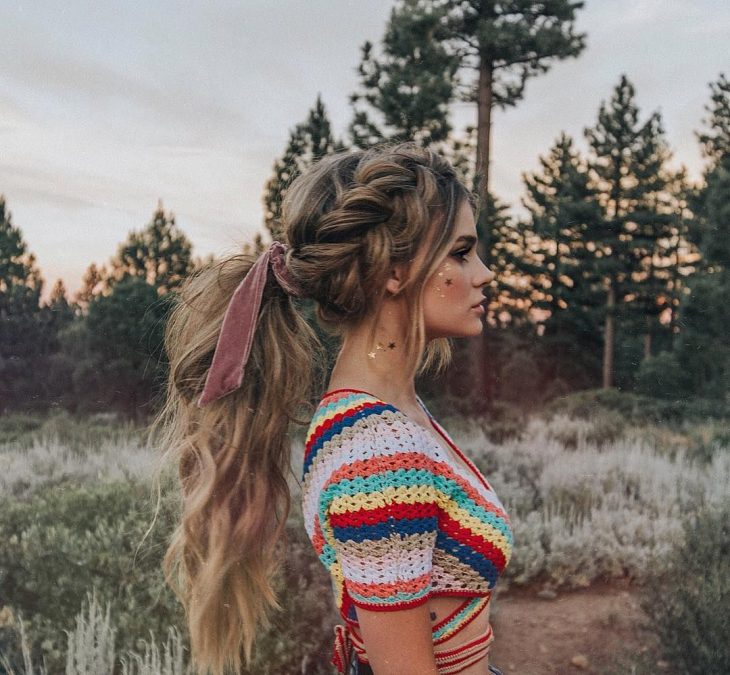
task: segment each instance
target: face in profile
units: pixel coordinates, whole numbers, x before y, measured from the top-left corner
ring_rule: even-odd
[[[464,202],[460,207],[455,220],[453,233],[446,256],[424,286],[423,299],[425,328],[427,340],[446,337],[466,337],[479,335],[482,331],[485,312],[483,287],[496,277],[479,258],[476,251],[477,239],[476,225],[473,213],[468,203]]]

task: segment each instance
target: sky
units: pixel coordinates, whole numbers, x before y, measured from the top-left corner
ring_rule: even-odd
[[[263,229],[262,191],[276,158],[282,154],[291,128],[304,119],[320,93],[338,136],[345,132],[352,114],[347,97],[356,89],[361,44],[380,40],[394,0],[262,0],[136,1],[81,0],[17,2],[7,0],[0,4],[0,190],[45,279],[44,299],[59,277],[73,296],[90,262],[106,263],[130,232],[148,225],[159,199],[194,245],[193,255],[229,255]],[[601,101],[607,101],[624,72],[635,87],[642,120],[655,110],[661,113],[674,167],[686,166],[692,179],[699,180],[704,164],[694,132],[700,129],[710,95],[708,83],[730,73],[730,3],[725,0],[587,0],[576,21],[576,31],[587,33],[587,47],[579,58],[555,62],[548,73],[529,79],[524,98],[516,107],[493,115],[491,189],[520,215],[523,190],[522,173],[535,171],[562,130],[571,135],[582,152],[586,151],[584,128],[594,125]],[[457,129],[475,122],[476,110],[472,104],[455,104],[452,121]]]

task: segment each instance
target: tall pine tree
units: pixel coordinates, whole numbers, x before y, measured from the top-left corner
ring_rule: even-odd
[[[704,121],[706,128],[697,135],[708,163],[704,176],[704,183],[694,196],[692,203],[695,214],[695,233],[693,239],[699,245],[704,260],[690,282],[690,295],[680,310],[678,322],[681,332],[677,351],[682,365],[692,376],[694,392],[700,395],[727,400],[730,390],[730,313],[727,309],[730,304],[730,83],[722,73],[717,82],[711,83],[711,102],[706,108],[709,115]]]
[[[529,248],[529,260],[533,260],[532,266],[525,269],[537,292],[531,305],[545,314],[540,350],[541,374],[545,377],[544,388],[550,387],[555,393],[594,386],[600,371],[600,344],[597,339],[600,317],[597,311],[601,297],[599,281],[594,272],[595,249],[588,245],[601,223],[601,212],[596,192],[590,187],[587,167],[575,149],[571,137],[562,132],[546,157],[539,157],[541,171],[523,175],[527,194],[522,203],[531,215],[526,227],[535,237]]]
[[[40,331],[40,298],[44,282],[37,266],[35,256],[29,252],[20,229],[12,224],[12,214],[7,208],[5,196],[0,194],[0,412],[9,409],[31,408],[40,404],[42,388],[35,374],[42,371],[39,363],[46,350]]]
[[[645,123],[641,124],[633,86],[623,74],[609,102],[601,104],[596,126],[584,130],[592,150],[591,167],[593,185],[599,192],[604,215],[601,231],[593,241],[596,248],[596,269],[603,281],[606,295],[604,328],[603,387],[612,387],[614,380],[614,357],[617,319],[620,313],[626,316],[627,328],[636,327],[637,317],[648,315],[656,317],[656,286],[652,268],[658,241],[669,234],[671,218],[659,209],[659,195],[666,185],[666,178],[661,169],[668,154],[663,138],[660,115],[654,112]]]
[[[461,98],[476,105],[477,118],[476,179],[475,190],[485,207],[479,221],[481,241],[480,255],[490,265],[489,217],[489,167],[491,154],[492,109],[513,107],[522,99],[528,78],[547,72],[553,60],[579,56],[585,46],[585,34],[574,33],[575,15],[584,3],[571,0],[552,0],[548,2],[529,0],[513,0],[509,2],[494,0],[434,0],[433,4],[445,8],[448,50],[458,55],[461,69]]]
[[[445,26],[447,7],[427,0],[402,0],[392,10],[381,45],[380,53],[376,55],[372,43],[366,42],[362,48],[362,59],[358,69],[360,77],[360,90],[350,96],[355,115],[349,129],[354,146],[367,147],[382,141],[413,141],[425,145],[445,141],[451,129],[448,117],[448,106],[454,96],[455,75],[459,65],[459,58],[449,51],[444,41],[449,36]]]

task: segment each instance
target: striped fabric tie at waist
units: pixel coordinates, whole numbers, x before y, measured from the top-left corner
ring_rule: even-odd
[[[448,649],[433,649],[439,675],[453,675],[464,670],[487,656],[494,637],[491,623],[483,634],[464,644]],[[331,662],[336,668],[339,675],[347,675],[347,668],[355,651],[360,662],[369,663],[362,638],[356,632],[346,625],[338,625],[334,627],[335,639]],[[444,621],[434,627],[434,647],[457,634],[468,624],[488,605],[489,597],[484,598],[476,598],[460,608]]]

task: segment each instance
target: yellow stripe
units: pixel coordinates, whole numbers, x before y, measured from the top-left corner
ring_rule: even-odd
[[[455,521],[487,540],[504,549],[508,548],[508,543],[502,532],[490,524],[480,520],[458,505],[446,494],[432,486],[404,486],[387,488],[383,491],[369,494],[359,493],[352,495],[345,495],[334,498],[329,507],[329,513],[339,514],[362,510],[381,508],[391,503],[404,504],[428,503],[434,501],[438,504],[441,509]]]
[[[480,520],[461,507],[456,502],[449,500],[442,508],[451,518],[465,527],[467,527],[475,533],[487,540],[499,545],[502,549],[507,546],[507,540],[501,531],[490,524]]]
[[[392,503],[405,504],[416,504],[449,499],[446,495],[432,486],[404,486],[400,487],[390,487],[385,490],[368,494],[358,493],[351,495],[343,495],[333,499],[328,509],[330,513],[340,514],[363,509],[372,509],[382,507]]]
[[[346,402],[346,399],[352,394],[345,394],[345,401],[342,403],[333,407],[332,403],[322,408],[320,412],[314,416],[310,425],[311,433],[327,418],[333,417],[340,413],[350,409],[354,410],[362,405],[363,401],[367,399],[375,400],[374,398],[364,394],[358,395],[357,399]]]

